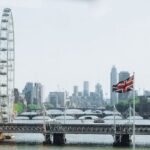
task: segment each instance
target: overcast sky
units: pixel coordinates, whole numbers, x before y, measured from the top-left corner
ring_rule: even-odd
[[[27,81],[36,82],[40,82],[44,85],[45,97],[49,91],[63,90],[67,90],[71,93],[74,85],[78,85],[80,90],[82,90],[84,80],[90,81],[90,90],[94,92],[94,87],[97,82],[101,83],[104,90],[104,96],[110,92],[110,71],[113,64],[117,67],[118,72],[123,70],[128,71],[131,73],[135,72],[135,81],[136,89],[141,91],[144,89],[150,90],[150,8],[150,0],[69,0],[0,0],[0,15],[1,17],[3,8],[8,7],[12,9],[14,19],[16,66],[16,86],[21,91]]]

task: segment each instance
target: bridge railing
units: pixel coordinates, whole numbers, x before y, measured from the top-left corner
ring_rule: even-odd
[[[127,134],[132,135],[133,131],[133,125],[131,124],[125,124],[127,125],[121,124],[116,124],[116,129],[114,129],[114,125],[112,124],[60,124],[56,123],[54,124],[50,124],[46,123],[46,131],[44,131],[44,129],[43,124],[24,124],[12,123],[9,123],[5,124],[0,124],[0,132],[13,133],[46,133],[44,132],[51,134],[57,133],[72,134],[108,134],[112,135],[117,134]],[[150,135],[150,125],[135,125],[135,134],[140,135]]]
[[[22,124],[8,123],[10,124],[6,123],[8,124],[0,124],[0,132],[9,133],[43,133],[44,131],[43,124]]]

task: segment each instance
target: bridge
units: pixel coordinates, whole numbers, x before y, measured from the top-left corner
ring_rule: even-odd
[[[66,112],[60,111],[56,113],[57,112],[53,113],[55,112],[48,112],[47,110],[46,115],[47,116],[48,116],[52,118],[54,118],[58,116],[61,116],[65,114],[71,116],[72,116],[76,119],[77,119],[82,116],[88,115],[92,116],[96,116],[100,118],[102,118],[106,116],[113,115],[114,112],[109,112],[108,114],[108,111],[104,111],[104,112],[99,111],[91,112],[93,111],[89,112]],[[30,121],[31,120],[35,117],[44,115],[43,114],[43,112],[38,112],[40,113],[36,112],[24,112],[18,115],[19,116],[24,117],[28,117]],[[122,115],[118,112],[114,113],[117,115]],[[73,109],[67,109],[68,111]],[[54,110],[56,110],[55,108]]]
[[[90,110],[96,111],[95,110],[103,111],[107,109],[104,107],[75,107],[77,108],[72,107],[68,107],[67,109],[73,109],[71,110],[76,109],[83,111]],[[51,110],[56,110],[65,111],[66,107],[65,109],[65,107],[59,107],[53,108],[53,107],[49,109]],[[38,109],[31,109],[34,111],[38,111],[36,110],[40,111],[41,109],[42,108]],[[47,110],[49,110],[48,108]],[[46,104],[45,103],[45,105],[46,105]]]
[[[76,119],[79,119],[79,117],[88,115],[89,116],[96,116],[100,118],[102,118],[108,115],[102,114],[88,113],[90,114],[69,114],[67,115],[72,116]],[[21,114],[16,116],[23,117],[28,117],[29,121],[30,120],[34,119],[34,117],[41,116],[44,114]],[[64,115],[65,114],[49,114],[47,115],[46,116],[53,118]]]
[[[131,137],[133,133],[133,125],[131,124],[116,124],[114,128],[114,124],[61,124],[56,122],[50,123],[46,122],[45,124],[39,124],[15,123],[1,123],[0,126],[0,132],[5,133],[40,133],[44,135],[45,139],[44,143],[47,144],[55,144],[60,145],[65,144],[66,140],[65,138],[65,134],[98,134],[111,135],[114,137],[114,141],[113,145],[116,146],[130,146],[131,142]],[[150,125],[135,125],[135,131],[136,135],[150,135]],[[53,140],[52,138],[53,136]]]

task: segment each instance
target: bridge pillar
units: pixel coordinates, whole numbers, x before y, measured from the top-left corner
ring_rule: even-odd
[[[61,133],[56,133],[54,134],[53,135],[53,144],[58,145],[62,145],[66,143],[66,141],[65,134]]]
[[[130,135],[128,134],[116,134],[114,138],[114,141],[113,146],[116,147],[129,147],[131,143]]]
[[[33,117],[32,116],[28,116],[30,121],[31,120],[32,120]]]
[[[45,137],[45,142],[44,140],[43,144],[52,144],[51,137],[52,136],[48,133],[47,133],[43,136]]]

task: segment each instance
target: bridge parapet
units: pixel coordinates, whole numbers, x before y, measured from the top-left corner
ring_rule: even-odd
[[[114,129],[112,125],[103,125],[87,124],[56,124],[58,125],[54,124],[48,125],[47,123],[46,127],[46,131],[53,134],[54,133],[58,133],[73,134],[112,134],[114,133]]]
[[[16,123],[18,124],[14,123],[8,123],[6,124],[0,124],[0,131],[4,133],[43,133],[44,131],[43,124],[22,124]]]
[[[121,124],[116,124],[116,129],[115,129],[113,124],[64,124],[54,123],[52,124],[46,123],[45,128],[46,126],[46,133],[54,134],[55,133],[74,134],[108,134],[112,135],[117,134],[127,134],[132,135],[133,131],[133,125],[131,124],[125,124],[127,125]],[[5,133],[45,133],[43,124],[33,124],[21,123],[23,124],[17,123],[12,123],[2,124],[1,122],[0,127],[0,131]],[[150,135],[150,125],[135,125],[135,131],[136,135]]]

